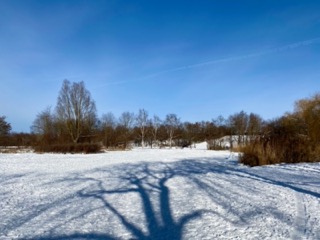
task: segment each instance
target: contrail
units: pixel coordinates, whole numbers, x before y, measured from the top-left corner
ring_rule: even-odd
[[[286,51],[304,46],[306,46],[314,44],[320,42],[320,36],[319,38],[315,38],[298,42],[297,42],[287,45],[279,47],[268,49],[264,51],[243,55],[236,56],[225,58],[218,59],[214,60],[187,65],[161,71],[151,74],[136,80],[130,80],[116,81],[104,84],[104,86],[109,85],[122,84],[130,82],[142,81],[144,80],[151,79],[163,74],[175,72],[192,69],[215,64],[224,63],[252,58],[258,57],[274,53],[277,53]]]
[[[204,66],[209,65],[211,65],[219,63],[223,63],[233,61],[257,57],[273,53],[283,52],[289,50],[297,48],[304,46],[307,46],[315,43],[320,42],[320,37],[303,41],[294,43],[280,47],[270,49],[263,51],[250,54],[231,57],[227,58],[223,58],[215,60],[198,63],[190,65],[183,66],[176,68],[159,72],[159,73],[163,74],[161,73],[173,72],[182,70],[195,68]]]

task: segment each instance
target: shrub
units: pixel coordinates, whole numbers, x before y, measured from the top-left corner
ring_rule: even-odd
[[[35,151],[38,152],[42,153],[45,152],[64,153],[87,153],[85,154],[93,153],[97,153],[101,152],[101,145],[94,143],[95,144],[87,143],[82,143],[80,144],[62,144],[44,145],[40,145],[35,148]]]
[[[267,144],[261,143],[257,143],[253,146],[249,145],[241,149],[242,154],[240,156],[239,161],[245,165],[254,166],[258,166],[271,164],[286,163],[290,163],[309,162],[313,159],[307,146],[303,144],[290,142],[281,145],[279,141],[279,145],[272,145],[268,143]]]
[[[269,146],[263,146],[263,144],[256,142],[245,146],[241,148],[241,150],[242,154],[240,154],[239,161],[244,164],[252,167],[254,166],[258,166],[270,164],[277,163],[279,158],[278,159],[277,154],[275,150]]]
[[[257,154],[253,152],[245,152],[245,153],[240,155],[240,162],[244,164],[245,165],[251,166],[251,167],[260,165],[259,162],[259,158]]]
[[[241,163],[251,166],[282,163],[293,163],[314,161],[315,158],[310,149],[310,142],[307,134],[299,119],[288,116],[272,122],[266,127],[264,135],[262,135],[253,142],[241,149],[242,153],[239,159]]]

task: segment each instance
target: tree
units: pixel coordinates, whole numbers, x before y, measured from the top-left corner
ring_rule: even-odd
[[[11,126],[5,119],[7,118],[4,116],[0,116],[0,145],[4,146],[9,145],[10,145],[10,140],[9,136],[8,136],[11,130]]]
[[[4,116],[0,116],[0,136],[4,136],[8,135],[11,130],[11,126],[10,123],[6,122],[5,118],[6,120],[6,117]]]
[[[228,134],[227,120],[221,115],[220,114],[217,118],[212,120],[212,123],[216,126],[217,130],[217,138],[223,137],[224,136]]]
[[[64,80],[62,87],[59,94],[56,109],[58,119],[64,126],[71,138],[72,142],[77,143],[79,142],[80,137],[84,136],[84,134],[90,134],[94,128],[96,123],[96,109],[95,102],[92,100],[90,92],[86,89],[83,81],[79,82],[75,82],[71,84],[68,80]]]
[[[119,118],[119,125],[125,127],[125,128],[130,130],[130,128],[131,130],[134,122],[134,113],[128,112],[123,112]]]
[[[247,130],[248,135],[250,138],[250,140],[254,140],[261,132],[263,124],[263,120],[258,114],[250,113],[248,121],[248,125]]]
[[[192,143],[193,143],[197,141],[201,136],[201,125],[198,123],[194,123],[186,122],[184,123],[183,124],[183,128],[185,143],[188,143],[191,147]]]
[[[178,128],[180,124],[180,120],[177,116],[176,114],[168,114],[166,115],[165,124],[166,126],[169,139],[170,148],[172,147],[172,143],[175,136],[175,133]]]
[[[45,134],[51,132],[53,123],[54,121],[54,117],[52,113],[51,112],[51,107],[47,107],[47,108],[38,114],[37,114],[36,118],[33,122],[33,124],[31,127],[31,131],[36,134]]]
[[[298,116],[304,120],[306,127],[309,137],[312,143],[319,146],[320,144],[320,92],[309,99],[304,99],[300,100],[295,103],[295,111]]]
[[[42,138],[41,140],[46,142],[44,143],[49,144],[50,144],[54,138],[57,133],[55,118],[51,111],[51,107],[47,107],[45,110],[38,114],[31,127],[31,131],[36,134],[40,135]]]
[[[224,126],[226,121],[226,119],[221,115],[220,114],[217,118],[212,120],[213,123],[218,127]]]
[[[113,113],[111,112],[106,113],[108,114],[103,114],[102,119],[102,123],[103,127],[108,127],[115,128],[116,126],[116,119]]]
[[[152,133],[153,139],[156,143],[158,139],[158,132],[162,122],[160,118],[161,117],[159,117],[156,115],[155,114],[152,120]]]
[[[134,121],[134,114],[130,112],[123,112],[118,121],[117,132],[118,138],[120,141],[120,142],[124,144],[124,148],[127,148],[128,142],[130,140],[130,136],[131,134]]]
[[[103,115],[102,118],[101,124],[101,128],[103,135],[103,142],[106,147],[110,147],[110,146],[115,144],[115,133],[116,123],[117,125],[116,119],[112,112],[110,112],[108,113]]]
[[[244,136],[247,132],[248,122],[248,118],[249,118],[247,113],[243,111],[241,111],[241,112],[233,114],[234,115],[229,116],[229,123],[232,130],[232,134],[236,134],[238,137],[238,145],[240,145],[244,143]]]
[[[136,122],[139,129],[140,130],[141,142],[142,147],[146,146],[145,145],[145,139],[146,129],[148,121],[148,112],[144,109],[140,109],[138,115],[136,117]]]

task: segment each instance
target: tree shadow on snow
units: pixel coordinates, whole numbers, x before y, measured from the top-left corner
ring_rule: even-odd
[[[150,170],[147,164],[144,164],[142,172],[136,167],[125,170],[120,178],[120,181],[127,183],[126,186],[111,190],[107,190],[103,187],[103,183],[99,180],[98,185],[99,189],[94,191],[89,191],[83,190],[78,193],[81,198],[93,198],[102,202],[106,209],[112,212],[120,221],[127,231],[131,233],[134,239],[139,239],[143,240],[152,239],[156,240],[165,239],[179,240],[182,236],[183,227],[190,221],[201,217],[202,214],[209,211],[203,210],[198,210],[185,215],[177,220],[174,219],[170,203],[170,189],[165,184],[176,175],[168,166],[164,171],[158,172],[154,172]],[[143,212],[145,219],[145,223],[147,228],[147,232],[143,231],[141,228],[131,221],[114,206],[108,200],[108,195],[121,194],[126,194],[129,193],[134,193],[138,195],[142,203]],[[151,196],[155,191],[159,198],[159,212],[156,211]]]
[[[238,185],[237,179],[242,178],[288,188],[294,191],[320,198],[320,194],[315,192],[298,187],[284,181],[277,179],[272,179],[263,175],[261,171],[257,171],[253,168],[239,167],[236,161],[210,161],[210,159],[190,159],[169,163],[148,163],[126,164],[116,166],[105,169],[98,169],[88,172],[76,174],[60,181],[76,184],[88,183],[88,186],[80,190],[76,194],[77,199],[84,202],[93,200],[103,206],[103,210],[111,214],[132,237],[128,239],[154,240],[167,239],[174,240],[178,240],[182,239],[183,231],[184,227],[191,221],[198,220],[206,214],[215,214],[233,224],[247,224],[247,219],[262,213],[267,209],[259,208],[257,204],[254,209],[241,214],[231,204],[232,201],[241,201],[236,198],[230,200],[230,196],[234,197],[237,193],[232,193],[232,189],[227,191],[219,191],[225,187],[220,185],[214,181],[209,184],[201,179],[204,175],[212,173],[222,175],[225,182],[229,181],[234,186],[241,188],[248,188],[248,192],[252,190],[250,186],[242,186]],[[232,213],[233,215],[238,217],[238,222],[227,218],[229,216],[222,216],[208,209],[203,209],[192,211],[181,216],[179,218],[175,216],[172,204],[172,190],[169,186],[171,182],[169,181],[177,177],[182,177],[189,180],[199,191],[202,191],[211,196],[213,202]],[[123,210],[114,200],[127,194],[131,194],[139,198],[142,208],[141,219],[145,219],[145,223],[138,223]],[[75,233],[68,235],[63,235],[43,236],[31,239],[39,240],[78,239],[93,239],[97,240],[106,239],[119,239],[118,237],[108,233],[100,233],[92,232],[90,233]],[[272,205],[269,210],[276,218],[283,219],[287,218],[277,209],[271,209]],[[134,201],[127,204],[138,210],[140,206],[133,206]],[[117,180],[110,185],[108,181],[110,177]],[[86,174],[91,177],[85,177]],[[59,183],[58,181],[52,184]]]
[[[110,189],[107,179],[98,179],[91,177],[84,177],[81,173],[60,181],[73,183],[90,182],[89,186],[77,192],[77,197],[82,201],[93,199],[103,204],[105,210],[112,213],[121,224],[132,237],[128,239],[155,240],[165,239],[178,240],[182,239],[182,234],[184,226],[191,221],[198,219],[205,213],[210,213],[211,211],[205,209],[193,211],[184,215],[177,219],[174,217],[170,202],[171,196],[171,190],[167,185],[168,181],[176,176],[185,175],[185,169],[179,169],[171,168],[168,164],[156,163],[157,169],[150,170],[150,166],[155,165],[152,163],[144,163],[140,164],[124,165],[110,169],[101,170],[100,168],[88,174],[95,174],[97,173],[108,176],[112,175],[117,179],[118,185]],[[107,199],[112,196],[120,198],[124,194],[135,194],[140,200],[143,211],[138,213],[143,215],[142,219],[145,219],[145,226],[141,226],[128,217],[124,211],[113,203]],[[107,234],[102,234],[93,232],[89,234],[76,233],[68,235],[61,235],[43,236],[31,239],[38,240],[75,239],[118,239],[118,237]],[[194,169],[195,172],[200,173],[199,170]],[[133,208],[140,207],[132,205]],[[133,204],[128,201],[128,205]]]

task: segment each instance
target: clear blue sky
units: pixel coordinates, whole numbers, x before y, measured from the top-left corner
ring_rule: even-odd
[[[259,114],[265,119],[272,119],[292,110],[295,101],[320,91],[320,1],[297,0],[264,0],[240,1],[232,0],[185,1],[163,0],[159,1],[73,0],[38,1],[24,0],[0,0],[0,115],[5,115],[15,131],[28,131],[37,114],[49,106],[54,107],[63,80],[78,81],[83,80],[96,103],[99,116],[110,111],[118,116],[125,111],[137,112],[140,107],[148,110],[150,115],[157,114],[163,119],[167,113],[175,113],[184,121],[210,120],[221,114],[226,117],[242,110]]]

